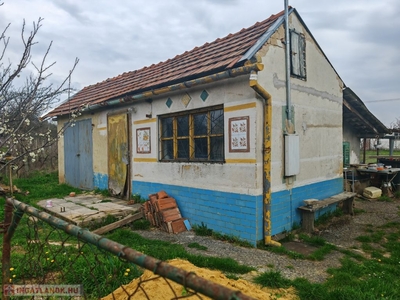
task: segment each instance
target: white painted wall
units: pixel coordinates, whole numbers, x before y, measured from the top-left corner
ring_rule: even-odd
[[[260,148],[262,144],[257,127],[261,123],[262,101],[255,99],[255,93],[249,86],[249,76],[241,76],[236,78],[189,89],[153,99],[152,105],[144,101],[134,105],[136,112],[132,114],[133,125],[132,132],[133,159],[132,180],[151,182],[158,182],[166,184],[179,185],[206,189],[257,195],[262,193],[262,181],[260,177],[262,154]],[[250,107],[224,112],[225,139],[225,158],[228,163],[202,163],[150,162],[142,160],[158,160],[160,147],[158,140],[158,116],[176,112],[187,111],[222,104],[225,111],[243,104],[250,104]],[[250,152],[229,152],[229,140],[228,130],[229,118],[248,116],[250,124]],[[151,154],[136,154],[136,129],[144,127],[151,127]],[[191,96],[191,100],[187,107],[181,101],[182,97],[186,92]],[[200,95],[204,88],[210,94],[206,101],[201,100]],[[165,104],[169,96],[174,102],[169,109]],[[152,110],[153,119],[147,120],[145,116]]]
[[[360,163],[362,158],[360,152],[361,154],[360,147],[360,138],[358,138],[356,133],[352,128],[351,126],[346,125],[346,123],[344,123],[343,128],[343,142],[349,142],[350,144],[350,164],[358,164]]]
[[[294,14],[290,16],[290,27],[305,34],[306,40],[307,81],[291,77],[291,100],[294,107],[295,129],[300,138],[300,173],[291,187],[300,186],[329,179],[337,178],[342,176],[342,90],[343,84],[312,38],[304,28]],[[283,177],[284,162],[282,106],[286,106],[285,71],[285,48],[282,42],[284,37],[283,24],[259,53],[265,66],[263,71],[259,73],[259,81],[272,96],[272,116],[273,120],[272,137],[272,191],[274,192],[286,189],[290,187]]]

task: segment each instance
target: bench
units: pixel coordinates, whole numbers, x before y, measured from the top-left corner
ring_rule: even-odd
[[[343,213],[352,215],[354,214],[353,209],[353,203],[356,193],[348,192],[344,192],[322,200],[310,201],[309,205],[298,207],[302,214],[302,229],[306,232],[310,233],[314,231],[315,212],[331,205],[336,204],[343,203],[342,207]]]

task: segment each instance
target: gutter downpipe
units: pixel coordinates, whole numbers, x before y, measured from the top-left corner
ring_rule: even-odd
[[[249,85],[253,90],[263,98],[263,170],[263,206],[264,216],[263,214],[264,222],[264,241],[265,245],[276,246],[282,246],[279,242],[272,240],[271,235],[271,135],[272,113],[272,96],[257,82],[258,75],[256,71],[252,71],[250,75]]]
[[[291,92],[290,71],[290,54],[291,44],[289,36],[289,21],[288,4],[288,0],[285,0],[285,10],[284,14],[285,18],[285,51],[286,81],[286,92],[287,118],[287,122],[286,127],[288,132],[292,127],[290,123],[292,119],[291,108]],[[291,133],[293,132],[289,132],[287,133]]]

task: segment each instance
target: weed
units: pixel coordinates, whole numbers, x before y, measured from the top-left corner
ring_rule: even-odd
[[[229,279],[233,280],[237,280],[241,278],[235,274],[229,273],[225,274],[225,276]]]
[[[286,268],[292,270],[294,269],[294,266],[292,265],[287,265]]]
[[[393,202],[393,199],[391,198],[386,195],[384,195],[380,196],[377,200],[383,202]]]
[[[318,246],[324,246],[326,243],[326,241],[322,238],[318,236],[311,236],[311,237],[305,234],[300,234],[299,237],[302,240],[306,242],[311,245]]]
[[[198,244],[200,243],[195,242],[193,243],[191,243],[187,245],[190,248],[194,248],[199,250],[203,250],[205,251],[209,249],[205,246]]]
[[[315,226],[317,226],[322,225],[327,223],[334,217],[339,217],[343,216],[343,211],[340,209],[335,209],[337,210],[327,212],[318,217],[315,221]]]
[[[136,221],[132,222],[131,227],[132,230],[146,230],[150,229],[151,225],[151,224],[148,220],[144,219],[140,219],[138,220],[134,220]]]
[[[134,193],[131,197],[132,200],[136,203],[141,203],[141,204],[146,202],[147,200],[145,198],[141,197],[141,195],[137,193],[135,195]]]
[[[193,231],[197,234],[195,235],[204,236],[211,236],[213,232],[212,229],[209,229],[206,224],[205,225],[202,221],[201,225],[193,224],[192,227]]]
[[[98,188],[94,190],[95,195],[96,194],[99,194],[103,196],[108,197],[112,196],[109,190],[107,189],[100,189]]]
[[[100,203],[109,203],[113,201],[109,199],[103,199],[105,200],[101,200]]]
[[[395,198],[399,199],[400,197],[400,191],[396,191],[394,194]]]
[[[278,288],[288,288],[291,284],[290,280],[286,279],[282,276],[280,272],[276,271],[267,271],[269,272],[265,272],[254,278],[254,282],[263,286],[263,287]]]

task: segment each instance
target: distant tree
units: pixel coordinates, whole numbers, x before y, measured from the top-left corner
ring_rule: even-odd
[[[400,130],[400,118],[396,118],[396,119],[395,121],[391,123],[390,127],[393,129],[395,129]]]
[[[39,18],[37,22],[33,22],[33,26],[30,32],[26,32],[26,25],[24,19],[21,31],[21,37],[23,48],[18,61],[14,63],[7,58],[7,51],[10,39],[6,34],[11,24],[8,24],[0,35],[0,163],[0,171],[12,162],[14,169],[20,169],[29,162],[36,162],[40,154],[44,152],[46,148],[54,144],[61,132],[57,133],[55,125],[48,122],[40,122],[38,117],[45,112],[56,102],[60,100],[60,96],[68,94],[70,90],[68,83],[72,73],[78,62],[76,58],[73,66],[61,84],[54,86],[49,79],[52,74],[48,71],[54,66],[55,62],[47,63],[47,58],[53,42],[49,44],[45,53],[36,64],[32,59],[31,50],[37,43],[35,39],[42,25],[43,18]],[[29,71],[28,65],[33,67]]]

